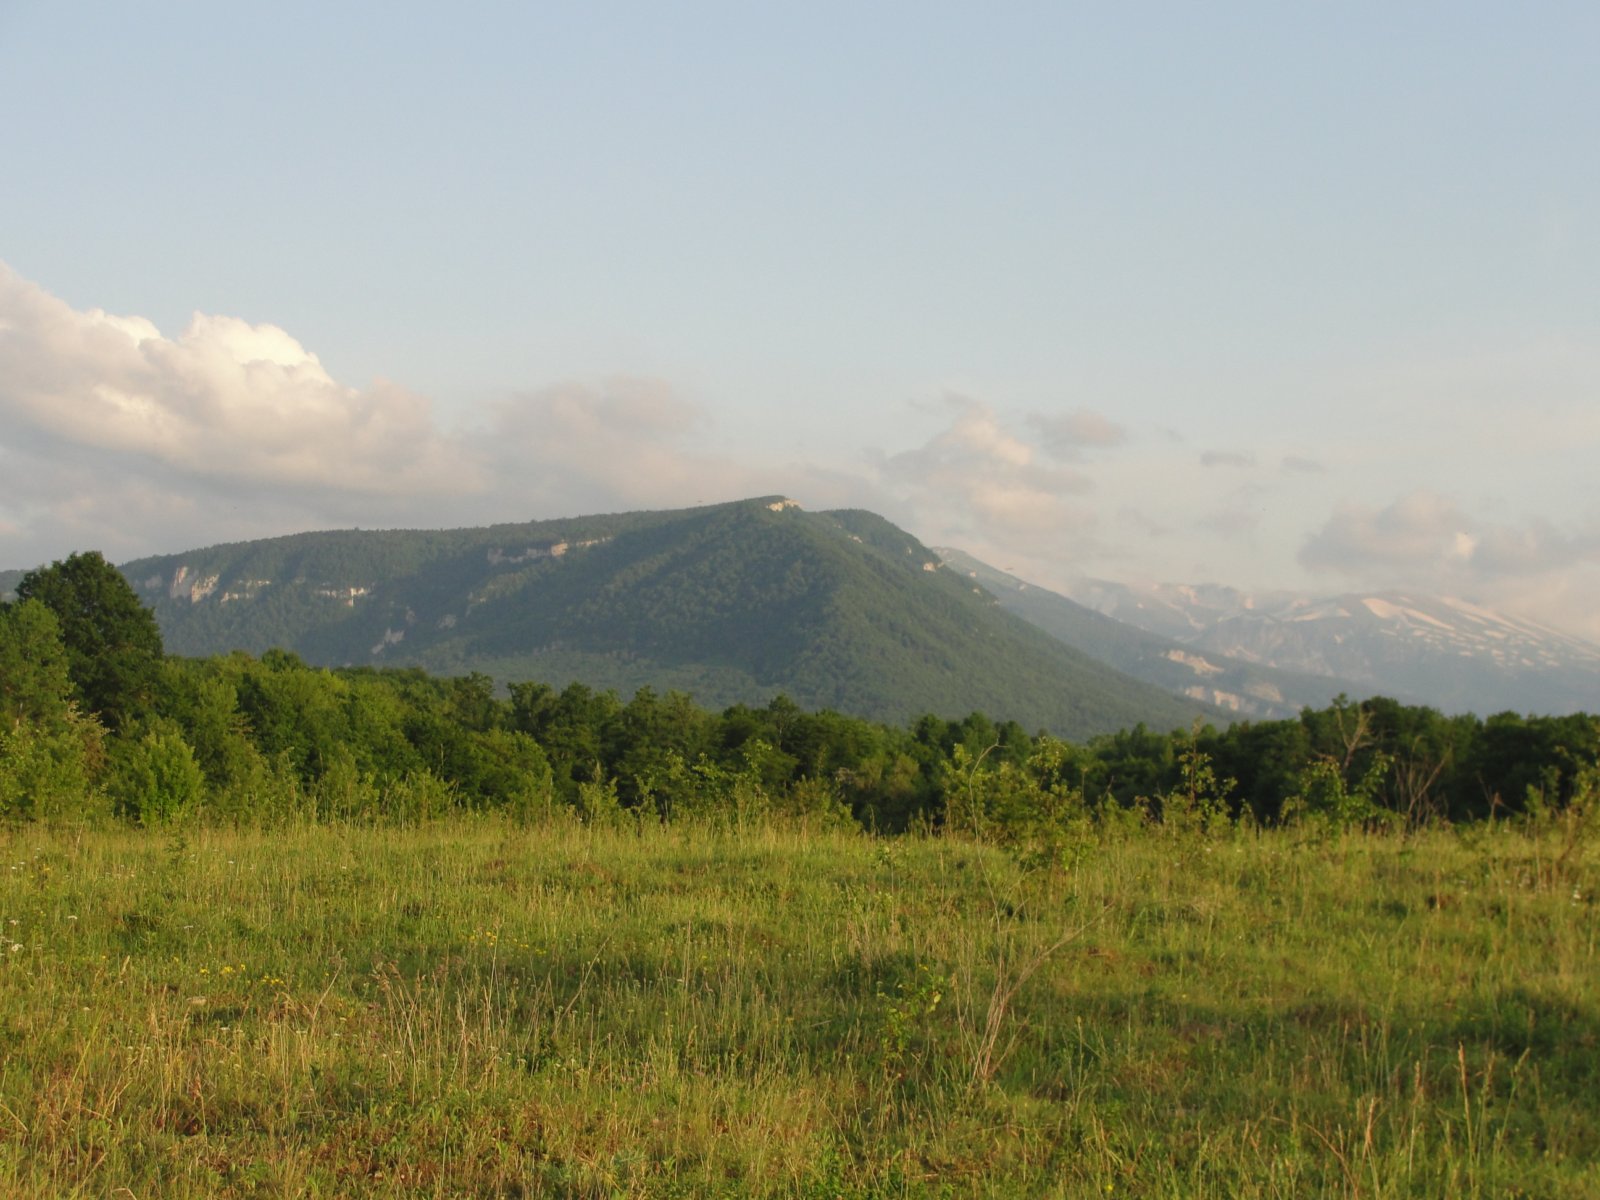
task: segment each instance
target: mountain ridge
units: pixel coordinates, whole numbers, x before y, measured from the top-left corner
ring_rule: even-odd
[[[186,655],[289,648],[316,665],[418,666],[449,675],[479,670],[500,680],[578,681],[628,692],[642,686],[688,690],[703,704],[762,702],[781,692],[803,705],[900,723],[926,712],[955,717],[975,710],[1074,738],[1136,725],[1172,728],[1225,714],[1127,677],[1006,612],[943,567],[935,554],[907,532],[862,509],[812,513],[780,495],[687,509],[609,514],[449,530],[326,531],[221,545],[131,561],[121,569],[155,611],[170,650]]]
[[[1339,694],[1356,692],[1354,683],[1324,675],[1282,670],[1267,664],[1238,660],[1196,647],[1108,616],[1054,591],[994,567],[958,549],[937,546],[936,551],[951,569],[961,572],[993,593],[1003,607],[1073,646],[1123,672],[1177,694],[1210,703],[1242,717],[1274,720],[1295,716],[1302,708],[1323,706]]]
[[[1150,584],[1130,585],[1083,577],[1068,582],[1062,593],[1088,609],[1203,652],[1292,671],[1340,677],[1354,685],[1354,694],[1377,691],[1408,703],[1423,703],[1448,711],[1550,713],[1600,711],[1600,646],[1528,618],[1506,614],[1459,598],[1426,596],[1407,590],[1379,590],[1319,596],[1289,591],[1251,593],[1221,585]]]

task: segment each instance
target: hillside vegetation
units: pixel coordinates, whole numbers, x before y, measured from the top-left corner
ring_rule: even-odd
[[[708,807],[779,812],[882,829],[958,824],[1035,842],[1052,854],[1080,823],[1121,813],[1164,821],[1175,806],[1208,821],[1314,819],[1342,827],[1398,820],[1408,824],[1570,808],[1596,767],[1600,730],[1591,718],[1453,717],[1380,699],[1304,711],[1294,720],[1159,732],[1140,725],[1075,743],[978,713],[889,725],[825,710],[807,711],[787,698],[708,711],[684,694],[642,688],[626,701],[613,692],[519,680],[500,696],[487,675],[439,678],[414,669],[328,671],[281,650],[199,659],[167,655],[152,617],[113,567],[89,553],[32,574],[19,583],[19,601],[0,608],[0,815],[14,819],[118,816],[148,825],[200,817],[236,820],[427,816],[449,811],[507,811],[529,818],[568,807],[593,818],[616,811],[667,821]]]
[[[1136,681],[999,610],[987,594],[940,567],[937,555],[885,520],[865,512],[808,513],[771,497],[690,510],[616,515],[452,531],[341,531],[237,544],[126,564],[124,571],[156,615],[169,649],[189,656],[285,648],[318,665],[416,665],[447,674],[485,673],[499,681],[579,682],[628,694],[642,686],[687,691],[704,705],[761,704],[781,693],[800,704],[898,724],[928,711],[951,718],[976,709],[1062,736],[1084,737],[1142,723],[1166,730],[1218,712]]]

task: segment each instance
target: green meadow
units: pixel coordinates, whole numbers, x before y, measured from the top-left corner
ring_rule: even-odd
[[[627,823],[606,830],[560,818],[538,826],[464,815],[415,826],[296,823],[278,829],[78,827],[42,822],[0,829],[0,1193],[8,1197],[1307,1197],[1592,1197],[1600,1194],[1600,871],[1592,837],[1571,821],[1389,831],[1102,829],[1046,864],[958,837]]]

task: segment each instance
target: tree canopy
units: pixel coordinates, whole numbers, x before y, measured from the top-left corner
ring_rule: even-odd
[[[25,575],[15,589],[20,601],[36,600],[50,610],[58,622],[69,676],[83,709],[98,716],[111,730],[121,729],[140,708],[150,704],[163,651],[161,635],[152,611],[145,607],[122,574],[97,551],[75,554]]]

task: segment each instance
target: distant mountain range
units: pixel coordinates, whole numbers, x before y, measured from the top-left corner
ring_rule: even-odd
[[[762,703],[781,691],[798,703],[900,724],[925,712],[953,718],[973,710],[1077,739],[1142,723],[1164,730],[1225,716],[1218,709],[1131,678],[1009,613],[914,538],[874,514],[856,510],[810,513],[780,496],[684,510],[617,514],[449,531],[337,531],[238,543],[129,562],[121,568],[156,615],[169,651],[191,656],[284,647],[320,665],[417,665],[439,673],[483,672],[503,681],[581,682],[629,694],[640,686],[689,691],[701,704]]]
[[[973,710],[1077,739],[1142,723],[1164,731],[1199,719],[1281,718],[1335,697],[1381,694],[1450,711],[1600,712],[1600,646],[1460,601],[1385,593],[1318,598],[1284,593],[1254,596],[1221,586],[1129,585],[1078,577],[1058,594],[952,550],[932,550],[877,515],[857,510],[810,513],[780,496],[689,509],[604,515],[456,530],[318,532],[225,545],[129,562],[121,568],[156,615],[170,652],[202,655],[283,647],[320,666],[420,666],[438,673],[485,672],[500,681],[580,682],[629,694],[641,686],[689,691],[701,704],[762,703],[781,692],[803,705],[898,723],[924,713],[955,717]],[[22,571],[0,572],[0,596],[14,587]]]
[[[1294,716],[1302,707],[1323,707],[1341,692],[1356,697],[1372,689],[1323,674],[1280,670],[1270,664],[1222,655],[1108,615],[984,563],[957,549],[935,548],[948,567],[967,576],[994,595],[1000,606],[1074,647],[1139,680],[1249,718],[1279,718]]]
[[[1454,712],[1492,713],[1502,711],[1551,714],[1600,711],[1600,646],[1529,620],[1513,617],[1456,599],[1387,592],[1315,596],[1286,592],[1253,595],[1223,586],[1129,585],[1080,577],[1062,589],[1067,597],[1086,609],[1169,640],[1192,653],[1333,679],[1352,697],[1377,693]]]

